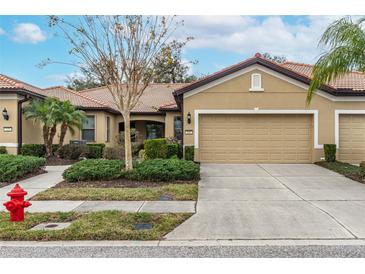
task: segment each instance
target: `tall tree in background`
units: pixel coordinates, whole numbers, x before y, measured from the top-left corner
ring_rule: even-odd
[[[130,114],[144,91],[152,81],[162,50],[168,46],[171,39],[171,35],[182,22],[178,22],[175,17],[155,16],[82,16],[77,23],[69,22],[62,18],[55,16],[50,16],[50,25],[59,29],[71,46],[70,52],[78,59],[79,65],[97,79],[101,79],[105,84],[123,118],[125,126],[125,167],[127,171],[133,169],[131,143]]]
[[[362,24],[365,20],[365,16],[355,22],[349,17],[345,17],[336,21],[329,26],[323,34],[319,42],[319,46],[329,47],[328,51],[321,55],[314,67],[312,73],[312,80],[307,93],[307,105],[311,102],[314,92],[323,84],[327,84],[337,77],[345,74],[353,70],[365,72],[365,32]]]
[[[271,54],[266,52],[266,53],[263,54],[263,58],[264,57],[277,63],[281,64],[287,61],[287,58],[284,56],[275,55],[271,55]]]
[[[95,76],[90,74],[88,71],[83,71],[85,70],[81,69],[81,74],[77,74],[72,76],[68,76],[65,82],[66,82],[67,88],[77,91],[104,86],[106,85],[104,84],[103,79],[99,79],[95,78]]]
[[[189,37],[184,41],[177,41],[175,40],[163,47],[161,52],[158,56],[156,61],[155,70],[153,76],[153,82],[158,83],[181,83],[191,81],[193,76],[188,73],[191,65],[198,63],[196,60],[192,61],[183,60],[182,55],[182,51],[186,44],[194,38]]]

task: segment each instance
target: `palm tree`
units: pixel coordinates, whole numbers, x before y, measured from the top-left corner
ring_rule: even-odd
[[[315,91],[323,84],[327,84],[337,77],[345,74],[353,70],[365,72],[365,33],[362,24],[365,20],[365,16],[355,22],[350,17],[346,17],[332,23],[323,34],[319,42],[319,46],[329,46],[329,51],[321,55],[314,67],[312,73],[312,80],[307,93],[307,104],[309,104]]]
[[[80,110],[78,110],[69,102],[71,101],[64,101],[64,102],[59,103],[57,112],[58,118],[61,122],[60,130],[60,134],[58,150],[58,152],[63,145],[65,136],[68,129],[73,135],[75,132],[75,128],[77,128],[81,129],[84,121],[85,121],[86,117],[84,112]]]
[[[57,125],[59,122],[57,111],[58,107],[57,106],[60,101],[55,98],[47,98],[43,101],[39,100],[34,100],[28,105],[24,108],[24,112],[26,119],[32,119],[36,122],[40,122],[42,125],[42,134],[44,143],[46,150],[46,156],[49,157],[52,155],[52,147],[53,139],[56,133]]]

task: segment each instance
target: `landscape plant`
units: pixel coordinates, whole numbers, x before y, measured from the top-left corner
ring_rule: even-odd
[[[327,49],[320,57],[313,68],[312,75],[312,80],[307,93],[307,103],[310,103],[315,92],[322,84],[328,84],[337,77],[342,76],[351,71],[356,70],[361,72],[365,72],[365,60],[364,56],[365,50],[365,32],[363,24],[365,20],[365,16],[355,21],[350,17],[344,17],[344,18],[334,21],[324,32],[319,42],[319,46]]]
[[[16,155],[0,154],[0,182],[5,182],[9,183],[15,181],[24,177],[25,175],[39,171],[44,166],[46,162],[44,158],[29,156]]]
[[[143,93],[153,80],[156,65],[163,49],[171,42],[173,33],[181,22],[176,22],[175,17],[157,16],[84,16],[76,23],[67,21],[64,17],[51,16],[49,22],[50,26],[57,27],[70,45],[70,53],[77,57],[79,62],[71,64],[77,65],[87,72],[104,83],[124,121],[125,128],[124,132],[125,170],[133,170],[130,119],[131,110],[135,107]],[[49,59],[45,63],[50,63]]]
[[[32,119],[36,122],[40,122],[42,127],[42,136],[46,151],[46,157],[52,156],[52,148],[53,140],[56,134],[57,126],[60,122],[59,111],[60,100],[52,97],[48,97],[43,100],[32,100],[28,105],[24,107],[24,112],[26,119]]]

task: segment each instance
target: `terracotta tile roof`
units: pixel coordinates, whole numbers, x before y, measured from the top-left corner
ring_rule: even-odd
[[[356,91],[365,91],[365,73],[357,72],[358,71],[353,71],[341,77],[339,77],[329,83],[329,84],[337,89],[350,89]],[[290,69],[296,72],[308,76],[306,77],[311,77],[312,70],[314,65],[300,63],[290,62],[286,62],[282,64],[282,66],[288,69]]]
[[[79,92],[68,89],[62,86],[58,86],[42,89],[4,75],[0,75],[0,90],[16,90],[23,89],[42,96],[53,97],[59,98],[61,101],[69,100],[72,104],[81,108],[102,109],[114,111],[118,111],[109,91],[104,87],[90,89]],[[133,110],[133,112],[142,113],[150,113],[168,110],[173,110],[177,108],[177,106],[172,93],[174,89],[179,88],[187,84],[151,84],[144,92],[139,101]]]
[[[160,106],[159,110],[160,109],[162,111],[174,110],[178,110],[178,107],[176,102],[174,102],[164,105]]]
[[[10,89],[8,90],[16,89],[20,89],[34,93],[41,93],[42,91],[42,89],[40,88],[21,81],[11,77],[1,74],[0,75],[0,89]]]
[[[94,108],[108,108],[109,106],[103,102],[97,100],[79,92],[74,91],[66,88],[62,86],[56,86],[54,87],[50,87],[42,90],[42,91],[46,96],[50,97],[54,97],[58,98],[63,101],[69,100],[72,104],[79,107]]]
[[[204,85],[245,68],[255,64],[258,64],[283,74],[306,84],[310,84],[311,78],[312,65],[289,62],[282,64],[277,63],[264,57],[260,53],[256,53],[255,56],[247,59],[234,65],[230,66],[187,85],[174,91],[174,94],[178,96],[184,93]],[[365,95],[365,73],[357,72],[352,72],[342,77],[339,77],[330,83],[322,86],[321,89],[329,93],[336,95]]]
[[[187,84],[151,84],[144,92],[139,101],[133,110],[133,112],[141,113],[144,112],[156,112],[161,111],[167,109],[163,106],[169,105],[169,110],[173,109],[172,105],[173,103],[176,109],[177,106],[173,94],[174,89],[180,88]],[[100,88],[94,88],[82,91],[81,94],[86,95],[90,97],[103,102],[108,105],[114,109],[117,107],[114,104],[113,99],[110,93],[106,87],[102,87]]]

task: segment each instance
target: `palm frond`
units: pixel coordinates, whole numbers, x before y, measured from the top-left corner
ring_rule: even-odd
[[[354,23],[349,16],[336,21],[328,27],[322,36],[322,37],[318,45],[329,46],[329,50],[320,56],[313,69],[312,74],[312,80],[308,90],[306,101],[308,106],[311,102],[314,92],[324,84],[329,84],[332,80],[353,70],[365,71],[365,33],[361,25],[361,21]]]

